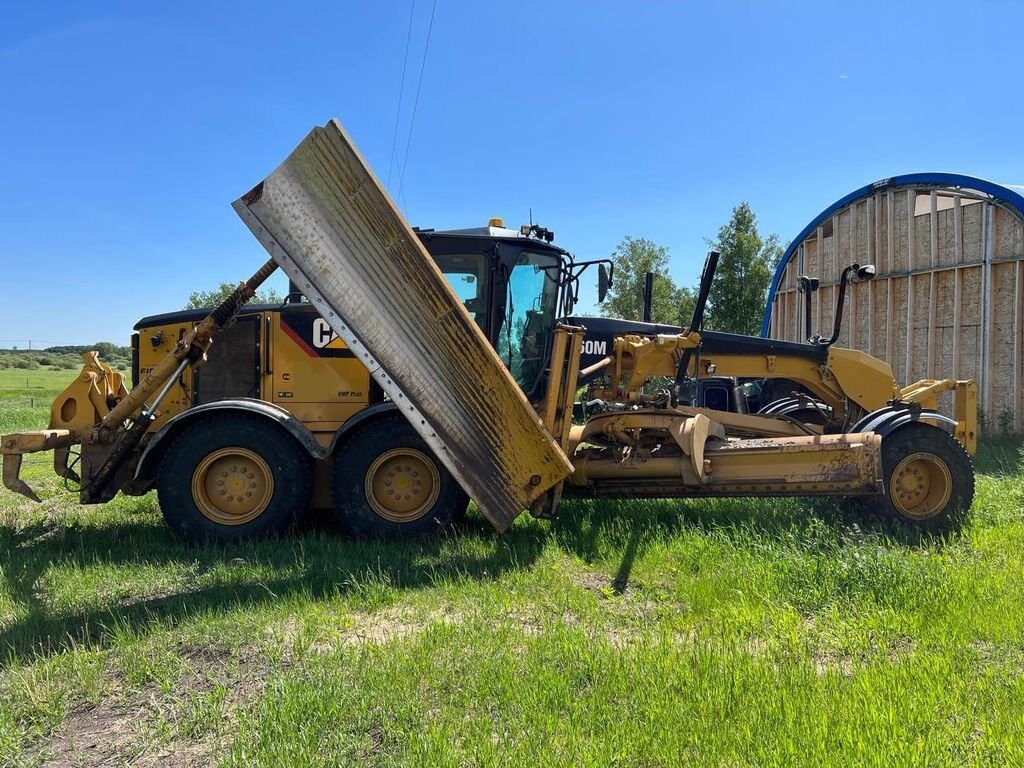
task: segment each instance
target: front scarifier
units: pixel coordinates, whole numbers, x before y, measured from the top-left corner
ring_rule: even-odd
[[[139,446],[157,417],[159,406],[185,369],[202,365],[216,333],[230,323],[239,309],[278,267],[272,260],[266,263],[178,342],[150,372],[130,392],[126,392],[120,375],[99,361],[95,351],[83,355],[85,366],[77,379],[55,401],[51,411],[51,428],[47,430],[9,434],[0,438],[0,452],[3,456],[3,482],[6,487],[37,502],[40,498],[20,477],[23,454],[54,450],[54,471],[67,481],[80,482],[80,499],[83,504],[103,503],[113,498],[132,477]],[[78,474],[68,464],[70,447],[81,445],[81,470]]]

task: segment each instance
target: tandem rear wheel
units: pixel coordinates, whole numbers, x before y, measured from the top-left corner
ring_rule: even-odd
[[[937,531],[951,530],[959,527],[971,505],[974,494],[974,472],[971,458],[962,445],[942,428],[918,422],[904,426],[883,437],[881,446],[885,494],[864,499],[865,505],[880,516],[892,518],[911,526]]]
[[[227,542],[271,538],[288,533],[310,504],[312,489],[310,456],[295,440],[271,423],[257,416],[224,413],[207,416],[186,427],[166,451],[160,466],[157,488],[159,503],[167,524],[180,538],[193,543]]]
[[[443,530],[462,519],[468,505],[468,497],[453,477],[402,415],[394,414],[379,418],[359,428],[346,437],[335,453],[332,475],[332,502],[336,518],[341,527],[359,538],[391,538],[428,535]]]

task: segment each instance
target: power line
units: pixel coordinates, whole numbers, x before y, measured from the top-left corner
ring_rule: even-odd
[[[390,181],[394,164],[397,154],[397,137],[404,91],[404,83],[406,74],[415,7],[415,0],[413,0],[410,11],[405,52],[403,58],[403,67],[394,128],[392,149],[387,180],[387,187],[390,191]]]
[[[404,158],[401,166],[399,170],[400,176],[400,180],[398,197],[401,197],[404,189],[404,178],[407,167],[409,151],[416,117],[425,66],[429,49],[432,27],[436,10],[437,0],[433,0],[432,8],[426,38],[418,81],[405,152]]]

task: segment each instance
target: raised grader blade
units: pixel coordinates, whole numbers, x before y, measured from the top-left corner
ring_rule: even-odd
[[[338,122],[334,120],[313,130],[272,174],[232,205],[263,246],[368,369],[370,373],[497,529],[505,530],[519,513],[567,478],[573,467],[455,293]]]

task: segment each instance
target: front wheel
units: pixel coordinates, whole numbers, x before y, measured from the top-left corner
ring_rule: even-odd
[[[955,528],[961,523],[972,503],[974,494],[974,470],[972,460],[962,445],[941,428],[923,423],[915,423],[900,428],[883,438],[881,447],[886,495],[872,498],[868,503],[879,513],[909,524],[937,530]]]
[[[379,418],[360,428],[346,438],[335,454],[332,478],[332,495],[334,509],[339,525],[360,538],[390,538],[431,534],[450,526],[464,516],[468,503],[468,497],[457,482],[403,416],[397,414]]]
[[[310,457],[297,442],[274,425],[258,417],[241,413],[209,415],[186,427],[168,449],[160,464],[157,487],[159,503],[167,524],[180,538],[193,543],[263,539],[286,534],[309,506],[312,492]]]

